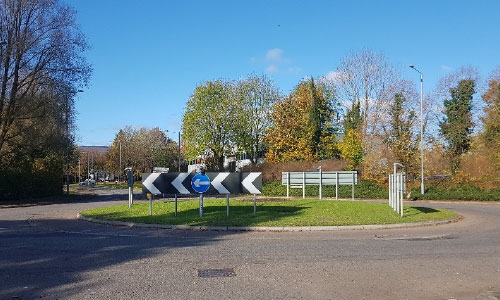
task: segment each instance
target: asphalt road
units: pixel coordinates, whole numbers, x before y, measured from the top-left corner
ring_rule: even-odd
[[[456,210],[465,217],[463,221],[446,225],[412,228],[356,231],[320,232],[196,232],[133,228],[99,225],[77,220],[76,213],[87,208],[127,202],[123,191],[101,191],[99,195],[73,203],[61,203],[23,207],[0,207],[0,299],[441,299],[500,299],[500,203],[440,203],[420,202],[406,204],[430,207],[440,207]],[[227,269],[221,274],[211,270],[207,273],[216,277],[199,277],[208,269]],[[231,275],[224,278],[216,275]]]

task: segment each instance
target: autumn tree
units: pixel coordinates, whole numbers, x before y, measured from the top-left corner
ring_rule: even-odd
[[[492,149],[500,149],[500,68],[497,69],[497,76],[494,76],[489,82],[489,89],[482,95],[482,99],[486,102],[486,106],[483,108],[485,113],[482,119],[484,125],[484,129],[481,135],[482,140],[487,149],[490,149],[489,154],[489,159],[496,169],[500,171],[500,151],[495,151]]]
[[[272,121],[271,117],[272,107],[280,98],[278,90],[272,80],[263,75],[260,76],[252,75],[244,80],[237,82],[235,88],[235,105],[234,109],[236,113],[234,133],[237,151],[248,153],[251,161],[255,164],[260,153],[266,151],[266,145],[264,139],[264,135],[266,131],[271,125]]]
[[[340,156],[347,162],[349,170],[357,170],[362,162],[363,162],[364,154],[363,146],[361,136],[359,130],[352,129],[348,129],[348,131],[344,133],[343,139],[338,143],[338,147],[340,151]]]
[[[131,167],[137,176],[145,172],[151,172],[154,167],[167,167],[174,170],[177,165],[177,143],[166,136],[165,133],[158,128],[149,129],[145,128],[135,129],[131,127],[125,127],[117,133],[111,146],[108,150],[108,162],[107,167],[118,174],[124,175],[124,168]],[[121,148],[121,169],[120,166],[120,146]]]
[[[334,120],[336,111],[333,108],[334,97],[328,97],[332,93],[327,93],[325,87],[317,87],[312,79],[300,83],[290,95],[283,101],[276,104],[273,110],[273,124],[267,132],[266,139],[269,143],[269,149],[266,156],[270,161],[288,161],[313,160],[334,157],[337,153],[335,138],[337,130]]]
[[[208,169],[219,170],[223,170],[224,156],[229,153],[233,153],[234,149],[236,118],[237,114],[235,106],[234,91],[234,87],[231,83],[219,80],[214,81],[210,81],[196,87],[194,92],[187,103],[185,112],[182,123],[182,137],[186,158],[191,160],[200,156],[204,157]]]
[[[446,99],[444,102],[444,111],[445,117],[440,123],[441,132],[447,143],[447,150],[450,160],[450,171],[454,174],[459,169],[461,155],[465,153],[469,150],[471,143],[471,136],[474,124],[472,118],[472,103],[473,95],[475,92],[475,84],[474,80],[461,80],[456,87],[450,89],[450,99]]]

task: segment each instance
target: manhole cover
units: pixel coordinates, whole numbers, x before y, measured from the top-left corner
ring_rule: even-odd
[[[211,277],[231,277],[236,276],[236,275],[233,268],[225,268],[223,269],[198,269],[198,277],[206,278]]]

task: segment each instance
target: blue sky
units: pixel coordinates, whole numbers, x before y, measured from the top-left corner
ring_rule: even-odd
[[[89,88],[77,96],[77,142],[81,145],[109,145],[120,128],[129,125],[136,127],[159,127],[164,130],[175,131],[180,129],[184,106],[196,86],[208,80],[219,79],[237,79],[253,73],[264,73],[273,79],[282,93],[287,93],[305,76],[324,76],[335,69],[343,57],[351,52],[364,48],[383,53],[392,64],[400,68],[404,76],[419,83],[419,75],[407,66],[412,63],[424,73],[424,91],[431,92],[440,77],[464,65],[476,66],[484,78],[500,64],[500,23],[498,19],[500,1],[247,1],[198,1],[64,0],[77,10],[79,23],[92,49],[85,53],[94,70]]]

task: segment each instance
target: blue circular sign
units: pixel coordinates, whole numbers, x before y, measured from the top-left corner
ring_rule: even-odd
[[[192,178],[191,185],[194,190],[199,193],[203,193],[207,191],[209,189],[210,185],[210,181],[209,177],[203,174],[197,174]]]

